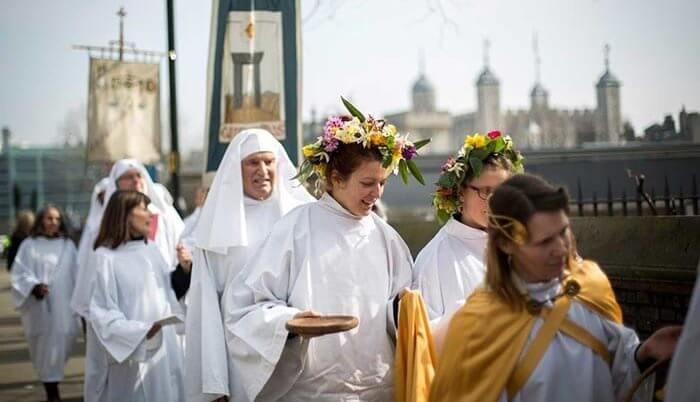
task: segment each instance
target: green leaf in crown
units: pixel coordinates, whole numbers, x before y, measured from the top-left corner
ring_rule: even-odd
[[[437,217],[440,223],[446,222],[459,209],[459,195],[462,185],[468,176],[473,178],[479,177],[483,170],[484,162],[490,157],[496,155],[503,155],[512,163],[513,172],[518,173],[523,172],[523,163],[524,159],[520,152],[514,149],[512,139],[508,136],[503,136],[500,131],[492,131],[485,135],[478,133],[466,136],[463,145],[459,150],[456,157],[450,157],[441,168],[441,174],[436,183],[436,189],[433,195],[433,205],[436,210]]]

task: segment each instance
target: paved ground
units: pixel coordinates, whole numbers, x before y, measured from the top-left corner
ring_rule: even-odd
[[[29,357],[28,347],[25,339],[19,316],[15,310],[10,297],[10,284],[9,275],[5,267],[5,263],[3,260],[0,264],[0,402],[45,401],[45,396],[42,384],[38,381]],[[80,338],[66,366],[64,381],[60,385],[61,396],[65,402],[81,402],[84,364],[84,341]]]

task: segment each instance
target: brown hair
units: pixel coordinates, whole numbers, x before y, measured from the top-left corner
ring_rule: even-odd
[[[483,167],[480,173],[487,169],[501,169],[511,173],[515,172],[514,166],[511,160],[507,158],[504,154],[498,153],[494,153],[496,154],[491,154],[484,159],[483,163]],[[461,183],[461,188],[463,189],[467,187],[475,178],[473,169],[469,169]]]
[[[343,181],[347,180],[354,171],[365,161],[377,161],[381,162],[383,159],[381,152],[377,148],[373,147],[365,148],[362,144],[354,143],[347,144],[343,143],[339,143],[337,148],[327,165],[325,172],[325,182],[327,191],[332,189],[332,175],[334,171]]]
[[[110,198],[105,209],[101,222],[100,229],[94,244],[94,250],[102,246],[112,249],[116,248],[130,239],[128,221],[128,217],[131,211],[136,207],[142,204],[148,205],[151,202],[149,197],[140,192],[132,190],[117,190]]]
[[[42,209],[37,212],[35,220],[32,228],[30,232],[31,237],[43,236],[45,233],[43,222],[45,216],[49,210],[54,209],[59,213],[60,218],[60,222],[57,234],[58,237],[68,237],[68,231],[67,226],[65,220],[65,216],[60,208],[53,204],[46,204]]]
[[[489,288],[496,293],[515,309],[523,309],[524,301],[510,279],[512,268],[509,261],[509,256],[498,246],[504,242],[510,241],[518,236],[514,231],[517,225],[512,224],[513,219],[525,227],[532,216],[538,212],[548,212],[562,210],[569,215],[569,198],[565,188],[556,188],[540,177],[528,174],[517,174],[508,179],[498,186],[489,200],[489,208],[488,241],[486,257],[487,270],[486,277],[486,283]],[[575,250],[571,250],[569,261],[575,254]]]

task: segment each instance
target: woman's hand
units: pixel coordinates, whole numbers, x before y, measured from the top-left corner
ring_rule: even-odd
[[[158,333],[161,329],[162,328],[160,324],[156,323],[154,323],[147,333],[146,335],[146,339],[149,340]]]
[[[638,362],[643,362],[651,359],[658,360],[664,360],[672,357],[674,351],[682,330],[682,326],[668,326],[660,329],[653,333],[638,349],[635,357]]]
[[[192,253],[187,247],[182,244],[178,244],[176,248],[178,261],[180,266],[182,267],[185,273],[189,273],[191,269],[192,263]]]
[[[35,297],[37,300],[41,300],[46,296],[49,294],[49,289],[48,285],[41,283],[34,286],[31,292]]]

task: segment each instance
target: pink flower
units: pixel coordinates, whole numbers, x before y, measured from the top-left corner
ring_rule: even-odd
[[[488,138],[492,140],[502,136],[500,135],[502,135],[500,131],[495,130],[490,132],[487,135]]]
[[[454,165],[456,161],[454,158],[450,157],[445,163],[445,164],[442,165],[441,170],[443,173],[449,170]]]

